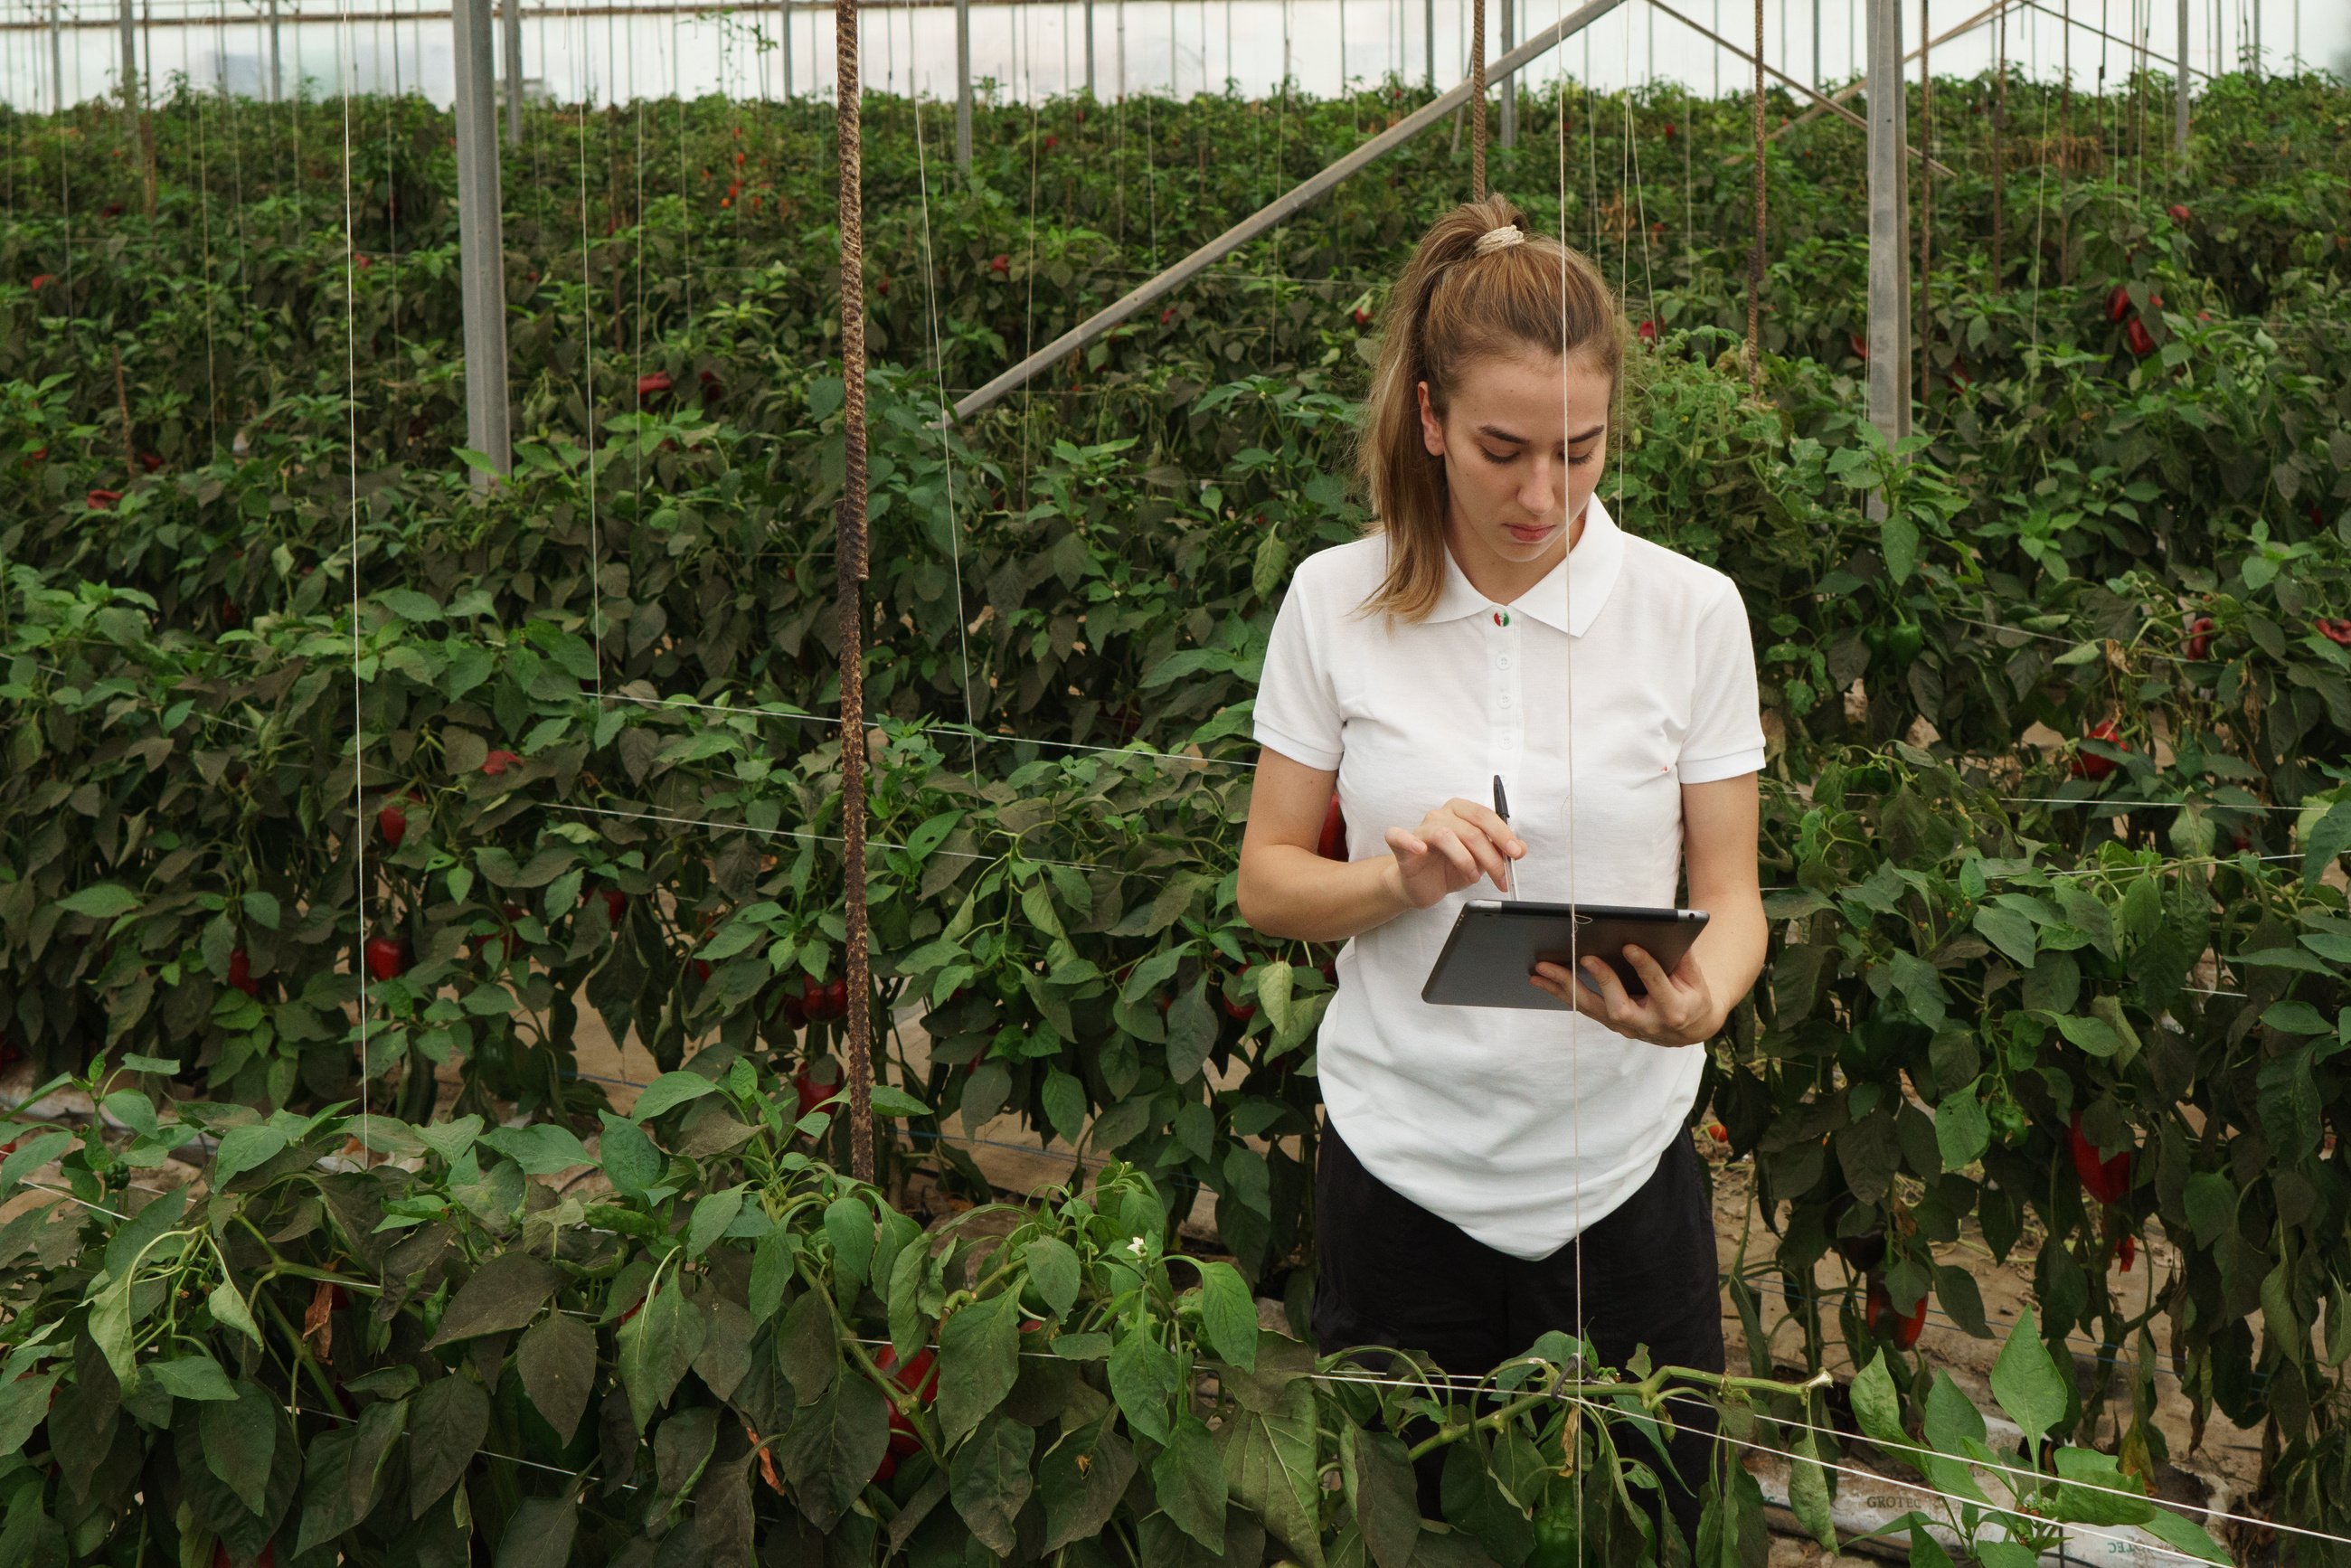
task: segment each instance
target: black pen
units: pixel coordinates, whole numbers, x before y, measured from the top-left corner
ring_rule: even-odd
[[[1492,778],[1493,803],[1495,811],[1507,824],[1509,818],[1509,809],[1500,774],[1494,774]],[[1517,895],[1516,877],[1513,870],[1507,891],[1514,901]]]

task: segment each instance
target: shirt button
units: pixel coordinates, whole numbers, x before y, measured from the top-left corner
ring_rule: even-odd
[[[1495,662],[1495,668],[1506,670],[1511,668],[1513,661],[1509,653],[1503,653],[1497,656]]]
[[[1513,706],[1514,699],[1511,695],[1505,693],[1499,697],[1499,703],[1500,706],[1507,709]]]

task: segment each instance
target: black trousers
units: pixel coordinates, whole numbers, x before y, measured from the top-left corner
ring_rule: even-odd
[[[1371,1343],[1424,1352],[1449,1375],[1477,1377],[1528,1348],[1546,1330],[1583,1331],[1604,1365],[1620,1368],[1637,1346],[1646,1345],[1652,1363],[1720,1372],[1726,1365],[1710,1196],[1701,1161],[1688,1137],[1676,1137],[1646,1183],[1623,1205],[1545,1259],[1530,1261],[1491,1249],[1391,1189],[1363,1167],[1332,1124],[1325,1123],[1315,1177],[1318,1270],[1311,1312],[1313,1332],[1322,1353]],[[1667,1504],[1687,1542],[1695,1542],[1701,1488],[1715,1457],[1713,1410],[1693,1400],[1675,1402],[1670,1475],[1632,1427],[1618,1427],[1620,1451],[1658,1469]],[[1437,1519],[1442,1449],[1419,1461],[1418,1477],[1423,1515]],[[1576,1301],[1580,1255],[1583,1302]]]

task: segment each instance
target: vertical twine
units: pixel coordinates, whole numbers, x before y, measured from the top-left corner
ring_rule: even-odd
[[[2059,249],[2059,280],[2070,282],[2071,271],[2068,264],[2070,216],[2065,197],[2071,150],[2071,0],[2064,0],[2061,20],[2061,70],[2062,74],[2060,123],[2055,155],[2060,176],[2060,193],[2057,207],[2060,223]]]
[[[1920,279],[1918,310],[1919,383],[1918,400],[1922,413],[1928,402],[1931,372],[1931,339],[1933,325],[1931,304],[1932,257],[1931,225],[1933,188],[1932,92],[1930,61],[1931,28],[1928,16],[1930,0],[1921,0],[1921,43],[1920,51],[1922,92],[1919,165],[1921,184],[1920,220]]]
[[[1486,168],[1487,126],[1485,26],[1485,0],[1473,0],[1471,52],[1472,110],[1472,200],[1482,200],[1487,193]]]
[[[1760,392],[1762,381],[1760,352],[1760,307],[1763,282],[1766,206],[1765,153],[1765,33],[1763,0],[1754,0],[1754,77],[1752,111],[1753,150],[1752,195],[1753,214],[1753,235],[1749,270],[1749,293],[1745,354],[1750,386]]]
[[[836,0],[838,166],[841,273],[841,336],[844,389],[844,481],[837,530],[843,854],[847,934],[845,961],[848,1008],[843,1042],[850,1101],[852,1176],[862,1182],[874,1179],[871,1097],[869,925],[863,873],[865,835],[865,727],[862,721],[862,585],[867,578],[867,460],[864,384],[865,357],[862,263],[861,131],[857,0]]]
[[[1991,129],[1992,200],[1991,283],[1994,294],[2004,292],[2004,194],[2005,178],[2004,141],[2007,91],[2006,22],[2007,7],[2003,3],[1997,19],[1997,59],[1998,78]]]

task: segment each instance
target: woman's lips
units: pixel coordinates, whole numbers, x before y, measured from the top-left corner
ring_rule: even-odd
[[[1528,544],[1540,543],[1555,530],[1555,526],[1544,526],[1532,528],[1524,528],[1515,525],[1506,525],[1510,532],[1518,542]]]

